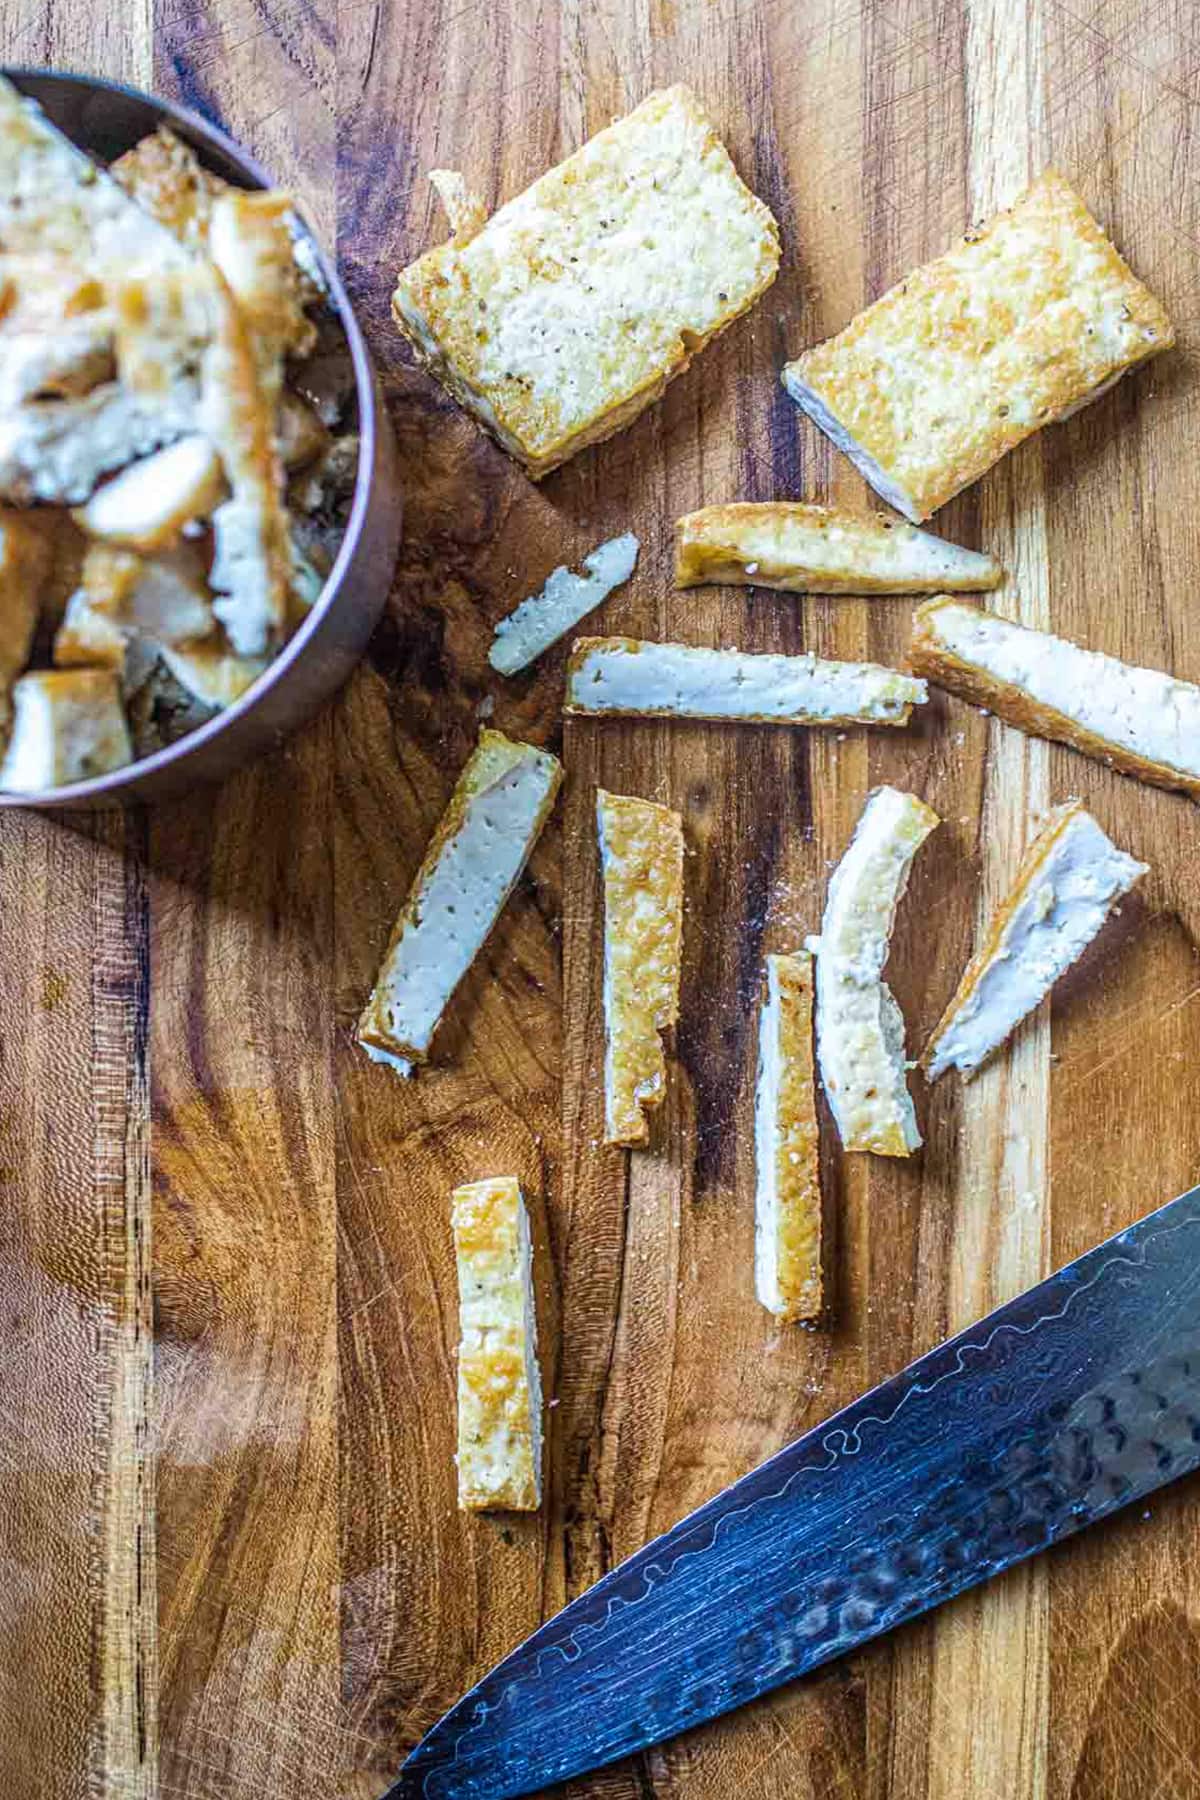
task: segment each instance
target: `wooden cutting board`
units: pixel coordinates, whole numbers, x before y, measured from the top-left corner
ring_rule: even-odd
[[[75,0],[8,0],[0,45],[7,60],[84,67],[152,87],[216,118],[295,187],[340,258],[388,379],[408,488],[408,533],[386,622],[348,692],[290,746],[219,791],[130,818],[0,820],[0,1791],[12,1799],[371,1800],[423,1729],[504,1650],[636,1546],[869,1384],[1192,1181],[1200,1167],[1200,830],[1195,809],[938,698],[909,733],[872,735],[560,722],[562,654],[510,685],[486,669],[490,625],[552,567],[631,526],[645,545],[636,578],[604,614],[615,631],[896,661],[905,653],[910,605],[670,588],[671,521],[704,501],[806,495],[858,500],[861,483],[783,395],[777,369],[1053,160],[1074,177],[1179,325],[1181,347],[1023,450],[938,517],[947,537],[997,550],[1015,577],[998,604],[1098,647],[1197,678],[1200,39],[1191,8],[1130,0],[595,0],[150,1],[134,10]],[[1200,1495],[1195,1481],[766,1702],[569,1790],[580,1799],[838,1796],[840,1800],[1171,1800],[1200,1793]],[[655,85],[686,78],[707,99],[745,176],[781,219],[786,258],[776,287],[632,428],[534,488],[409,364],[387,319],[392,273],[441,230],[424,172],[457,165],[491,201],[507,196]],[[933,1024],[1038,812],[1073,793],[1154,872],[1005,1058],[964,1093],[953,1078],[918,1096],[928,1145],[909,1166],[839,1159],[825,1130],[835,1312],[828,1330],[777,1330],[751,1293],[753,1016],[763,955],[816,927],[826,878],[873,783],[920,791],[947,820],[918,861],[890,966],[915,1046]],[[520,890],[453,1007],[430,1075],[405,1087],[354,1051],[351,1028],[407,883],[491,699],[497,725],[562,751],[569,786]],[[466,1519],[455,1510],[452,1456],[456,1296],[446,1204],[456,1181],[517,1171],[535,1212],[550,1412],[549,1500],[536,1519]],[[628,1156],[599,1147],[599,914],[591,819],[596,782],[681,807],[689,841],[685,984],[669,1101],[654,1150]]]

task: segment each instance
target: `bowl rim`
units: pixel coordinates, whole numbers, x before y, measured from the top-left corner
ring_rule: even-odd
[[[65,807],[119,794],[131,782],[168,771],[255,709],[292,668],[339,599],[343,577],[352,559],[366,520],[377,447],[379,399],[366,343],[337,269],[298,203],[294,209],[307,235],[349,346],[358,405],[360,445],[353,498],[346,527],[333,563],[320,592],[301,625],[258,678],[236,701],[173,743],[107,773],[78,782],[24,792],[0,789],[0,807]],[[202,158],[205,147],[229,160],[245,178],[249,190],[275,186],[265,168],[226,133],[189,108],[126,82],[44,67],[0,64],[0,74],[25,94],[24,83],[51,81],[97,93],[112,93],[130,97],[154,109],[161,122],[181,126]]]

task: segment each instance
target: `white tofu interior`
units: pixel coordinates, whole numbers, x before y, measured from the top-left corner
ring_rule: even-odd
[[[654,714],[714,719],[739,719],[816,724],[853,719],[879,723],[902,722],[909,707],[927,699],[927,687],[923,680],[872,664],[826,661],[813,656],[753,655],[734,650],[713,650],[677,644],[649,643],[631,645],[615,640],[594,647],[569,674],[567,705],[579,711]]]
[[[878,462],[852,435],[830,410],[824,402],[790,366],[782,374],[783,384],[790,395],[839,450],[849,458],[872,488],[888,503],[914,524],[921,522],[922,512],[910,495],[889,476]]]
[[[527,859],[546,800],[554,785],[556,766],[549,759],[528,757],[515,763],[502,777],[469,800],[460,828],[446,844],[420,890],[415,917],[405,927],[380,977],[384,1016],[397,1041],[424,1056],[450,996],[480,950]]]
[[[510,676],[525,668],[603,601],[619,585],[628,579],[633,571],[640,546],[636,535],[627,533],[601,545],[584,559],[582,575],[562,565],[553,571],[539,593],[526,599],[497,624],[488,662],[499,672]]]
[[[816,953],[817,1038],[820,1073],[845,1148],[873,1148],[872,1141],[892,1133],[910,1152],[922,1142],[906,1080],[905,1025],[899,1007],[882,977],[896,910],[907,884],[912,858],[934,821],[919,819],[923,810],[913,796],[883,787],[870,796],[852,840],[831,878],[820,938],[808,946]]]
[[[931,1081],[953,1066],[970,1076],[1036,1006],[1098,933],[1116,902],[1146,871],[1146,866],[1116,847],[1090,816],[1081,810],[1059,831],[1046,856],[1029,875],[996,946],[970,993],[938,1036],[927,1068]]]
[[[1193,776],[1200,776],[1200,688],[1163,672],[1137,667],[967,605],[940,606],[928,619],[943,647],[958,658],[1023,691],[1035,700],[1069,718],[1085,730],[1152,761]]]

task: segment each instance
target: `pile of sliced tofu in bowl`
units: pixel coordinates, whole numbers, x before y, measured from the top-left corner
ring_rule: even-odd
[[[306,632],[338,561],[360,485],[362,376],[347,329],[347,308],[288,195],[269,188],[244,189],[214,171],[155,104],[96,83],[76,87],[153,110],[157,123],[110,161],[90,155],[14,84],[0,77],[0,803],[132,786],[142,766],[231,714]],[[336,656],[304,686],[328,689],[349,665]],[[361,648],[379,605],[370,604],[356,634]]]

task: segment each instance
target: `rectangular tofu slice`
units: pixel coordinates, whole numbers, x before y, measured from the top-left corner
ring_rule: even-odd
[[[1098,933],[1117,902],[1149,868],[1116,847],[1077,799],[1054,809],[1021,860],[1012,889],[992,918],[980,949],[972,959],[923,1056],[922,1063],[931,1082],[954,1066],[967,1078],[975,1073],[1034,1009]]]
[[[130,763],[133,754],[116,672],[89,668],[31,672],[19,678],[12,690],[14,713],[12,731],[0,771],[0,789],[31,794],[98,776]]]
[[[916,851],[940,821],[932,809],[912,795],[882,786],[869,796],[853,838],[831,878],[819,940],[810,945],[817,955],[817,1043],[820,1074],[845,1149],[905,1158],[922,1143],[907,1082],[903,1016],[883,977],[894,919]]]
[[[572,628],[632,574],[641,544],[634,534],[628,533],[602,544],[585,558],[581,575],[562,565],[553,570],[539,593],[528,598],[497,623],[489,657],[490,665],[502,674],[513,675],[528,666]]]
[[[783,591],[825,594],[880,594],[991,589],[1000,583],[1004,571],[992,557],[951,544],[913,526],[878,514],[868,515],[816,504],[743,502],[709,507],[681,518],[676,525],[675,586],[682,588],[702,583],[749,584]]]
[[[400,274],[391,307],[397,324],[428,368],[536,479],[587,445],[608,437],[636,417],[713,337],[749,308],[775,277],[779,260],[779,232],[771,213],[742,183],[709,118],[686,86],[659,91],[497,211],[481,229],[432,249]]]
[[[433,1034],[454,991],[484,943],[522,871],[551,810],[562,779],[562,766],[551,754],[485,729],[457,784],[397,920],[373,991],[359,1020],[358,1040],[370,1056],[390,1063],[404,1074],[427,1060]]]
[[[660,1105],[665,1095],[666,1065],[660,1033],[674,1025],[678,1017],[682,946],[683,836],[681,815],[656,803],[597,790],[597,817],[605,908],[604,944],[605,1086],[605,1142],[636,1147],[649,1141],[649,1125],[644,1110]]]
[[[630,715],[800,725],[836,726],[854,724],[904,726],[913,707],[928,698],[925,683],[906,674],[872,664],[827,661],[810,654],[798,656],[768,655],[620,638],[582,638],[575,642],[567,668],[566,714]]]
[[[452,1219],[460,1297],[460,1343],[458,1359],[458,1499],[462,1510],[537,1510],[541,1497],[542,1461],[541,1391],[530,1234],[526,1209],[516,1177],[500,1177],[460,1186],[453,1194]]]
[[[786,365],[781,379],[793,398],[852,460],[880,495],[915,523],[926,518],[1033,432],[1076,411],[1140,362],[1173,344],[1174,330],[1162,306],[1135,277],[1062,175],[1049,170],[1008,210],[970,232],[947,254],[910,274],[834,336]]]
[[[1120,771],[1161,787],[1180,789],[1200,799],[1200,688],[1160,671],[1141,668],[1003,618],[951,597],[940,597],[923,604],[915,614],[910,656],[913,667],[939,686],[987,710],[1024,732],[1064,742]]]
[[[767,987],[760,1014],[755,1119],[756,1163],[756,1291],[762,1306],[787,1321],[814,1320],[822,1311],[821,1206],[818,1128],[815,1101],[813,1042],[813,960],[809,952],[767,956]]]

